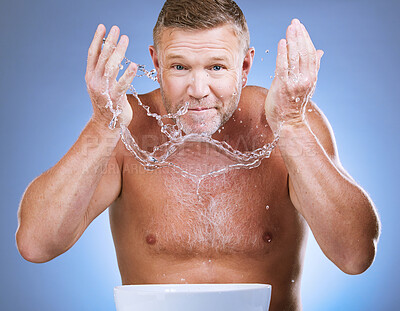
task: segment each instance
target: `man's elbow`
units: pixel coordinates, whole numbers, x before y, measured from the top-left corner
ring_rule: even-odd
[[[31,241],[27,241],[29,240],[23,238],[21,232],[18,230],[16,233],[16,246],[18,251],[23,258],[28,261],[34,263],[44,263],[49,261],[56,257],[57,256],[50,256],[44,252],[38,247],[34,245]]]
[[[377,244],[377,240],[374,239],[368,243],[368,245],[358,251],[356,250],[351,251],[351,253],[346,256],[348,258],[344,262],[339,268],[344,272],[350,275],[356,275],[364,273],[373,263],[376,255]]]

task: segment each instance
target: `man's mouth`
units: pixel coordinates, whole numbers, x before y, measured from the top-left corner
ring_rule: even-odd
[[[213,107],[209,108],[203,107],[197,107],[195,108],[188,108],[189,111],[203,111],[207,110],[214,109]]]

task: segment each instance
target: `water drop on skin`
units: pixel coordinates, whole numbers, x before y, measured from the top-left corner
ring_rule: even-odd
[[[238,111],[241,111],[241,108],[238,108]]]
[[[187,103],[179,109],[177,113],[164,116],[159,115],[150,111],[150,107],[143,104],[139,98],[138,93],[131,84],[128,89],[137,100],[139,106],[146,110],[147,116],[155,118],[160,126],[162,132],[171,143],[174,138],[179,144],[186,142],[182,139],[182,128],[179,124],[175,127],[167,127],[163,122],[163,118],[176,119],[186,113],[190,104]],[[154,170],[163,167],[169,166],[168,162],[164,160],[160,160],[164,155],[155,157],[154,154],[141,150],[126,127],[121,125],[121,137],[125,139],[131,139],[133,142],[127,142],[123,140],[125,146],[136,158],[141,160],[145,169]],[[109,90],[109,79],[107,79],[104,94],[107,98],[107,103],[106,108],[114,115],[109,125],[110,129],[115,129],[118,117],[122,110],[119,105],[111,100]],[[270,157],[271,152],[275,147],[280,137],[276,137],[269,147],[265,144],[266,150],[262,154],[252,155],[251,159],[255,165],[249,166],[238,157],[235,159],[239,162],[235,165],[246,167],[248,170],[256,167],[261,159]],[[150,71],[146,70],[145,65],[137,65],[137,71],[143,73],[135,77],[147,77],[154,81],[158,81],[157,76],[157,71],[154,69]],[[201,181],[209,176],[216,176],[215,172],[209,172],[197,178],[193,179],[189,177],[196,185],[196,193],[199,201],[201,197],[199,191]],[[228,150],[224,142],[219,142],[212,139],[211,144],[217,147],[220,151],[225,152]],[[232,165],[226,165],[218,174],[231,169]],[[179,167],[183,171],[182,176],[186,177],[191,173]],[[126,58],[124,58],[125,64],[132,63]],[[139,156],[132,151],[136,151],[145,156]],[[200,122],[203,127],[208,124]],[[234,91],[234,95],[238,95],[238,91]],[[232,117],[234,123],[236,122],[235,117]],[[122,70],[122,64],[118,66]],[[162,75],[162,70],[158,74]],[[220,130],[224,130],[223,126]],[[156,242],[151,240],[148,242]]]
[[[308,112],[312,112],[314,110],[312,109],[308,109]]]
[[[297,104],[300,100],[300,99],[298,96],[295,100]]]
[[[266,205],[266,210],[268,210],[270,208],[269,205]]]
[[[243,122],[241,119],[240,121],[241,125]]]

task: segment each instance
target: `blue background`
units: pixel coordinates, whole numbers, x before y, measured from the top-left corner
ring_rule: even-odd
[[[121,283],[108,221],[108,212],[104,213],[93,222],[78,242],[68,252],[48,263],[32,264],[20,257],[15,246],[15,232],[17,228],[17,208],[24,190],[32,179],[56,163],[67,151],[76,139],[91,115],[91,106],[84,79],[87,50],[98,23],[104,23],[108,29],[116,23],[121,29],[121,33],[129,36],[131,41],[127,54],[128,58],[151,67],[147,46],[152,43],[151,33],[163,0],[141,1],[54,1],[2,0],[0,6],[1,72],[0,76],[1,132],[1,187],[0,232],[1,246],[0,310],[114,310],[113,287]],[[302,284],[302,295],[304,310],[395,310],[399,308],[400,298],[398,282],[400,278],[399,259],[399,205],[395,195],[399,187],[399,85],[399,1],[342,0],[330,1],[305,0],[301,1],[251,1],[239,0],[239,4],[247,17],[251,33],[251,43],[256,49],[256,58],[249,83],[269,87],[275,66],[276,48],[292,18],[298,18],[305,24],[316,46],[324,51],[317,89],[313,99],[322,109],[330,121],[335,132],[342,164],[373,198],[382,219],[382,234],[375,262],[367,272],[358,276],[347,276],[326,259],[310,234]],[[140,92],[148,92],[157,85],[142,78],[135,84]]]

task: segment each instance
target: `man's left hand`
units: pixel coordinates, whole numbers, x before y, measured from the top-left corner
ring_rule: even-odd
[[[278,54],[276,64],[275,76],[265,102],[265,111],[267,120],[272,130],[276,132],[282,124],[287,125],[294,125],[303,122],[305,106],[310,99],[315,89],[321,58],[324,53],[322,50],[316,50],[306,29],[297,19],[294,19],[287,29],[287,40],[281,39],[278,45]]]

